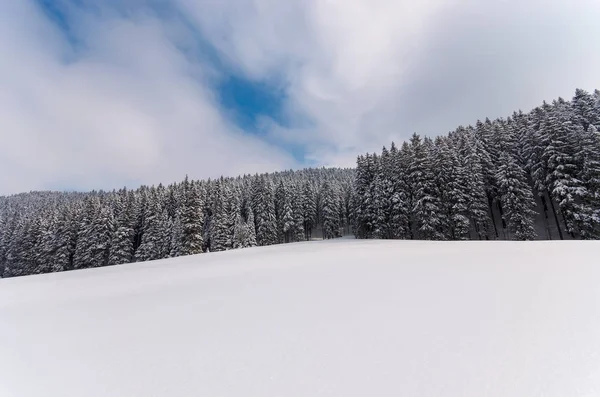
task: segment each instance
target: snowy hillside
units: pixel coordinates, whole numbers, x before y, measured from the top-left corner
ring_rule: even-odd
[[[0,396],[12,397],[149,396],[286,396],[600,396],[600,242],[453,242],[361,241],[346,239],[235,250],[161,261],[0,280]]]

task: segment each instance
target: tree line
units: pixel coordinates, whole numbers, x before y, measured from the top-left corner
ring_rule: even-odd
[[[355,235],[360,238],[445,240],[490,239],[530,240],[535,239],[598,239],[600,231],[600,90],[591,94],[578,88],[571,102],[560,98],[550,103],[545,103],[528,113],[516,112],[510,117],[476,122],[474,126],[461,126],[447,135],[433,139],[415,134],[399,147],[392,143],[390,149],[384,148],[380,154],[368,154],[358,157],[353,208],[353,223]]]
[[[82,193],[36,192],[0,198],[0,276],[7,277],[113,265],[248,247],[309,240],[313,238],[334,238],[350,232],[350,200],[353,190],[354,170],[321,168],[203,181],[186,180],[167,186],[143,186],[136,190],[122,189],[118,191]]]
[[[579,88],[570,102],[560,98],[540,106],[527,113],[519,111],[507,118],[479,121],[433,139],[415,134],[399,147],[394,144],[377,153],[358,156],[356,169],[322,168],[201,181],[186,180],[171,185],[143,186],[138,189],[88,193],[34,192],[0,198],[0,278],[120,264],[232,249],[336,237],[353,233],[358,238],[445,240],[467,240],[598,239],[600,234],[600,91],[589,93]]]

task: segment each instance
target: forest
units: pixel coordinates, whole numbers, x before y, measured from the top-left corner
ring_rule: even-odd
[[[474,126],[461,126],[448,134],[433,139],[415,134],[398,148],[393,142],[389,150],[384,147],[381,153],[358,156],[353,207],[354,231],[358,238],[420,239],[429,240],[499,239],[512,240],[555,239],[597,239],[599,235],[600,201],[600,91],[596,90],[593,95],[578,88],[571,102],[560,98],[549,103],[545,102],[528,113],[515,112],[510,117],[476,122]]]
[[[480,240],[597,239],[600,235],[600,90],[590,93],[578,88],[572,100],[559,99],[543,103],[528,113],[518,111],[506,118],[478,121],[474,125],[462,126],[444,136],[432,138],[413,134],[409,141],[383,148],[381,153],[358,155],[356,169],[320,168],[199,181],[186,179],[179,183],[110,191],[76,192],[33,192],[0,197],[0,278],[106,266],[233,249],[353,235],[365,239]]]

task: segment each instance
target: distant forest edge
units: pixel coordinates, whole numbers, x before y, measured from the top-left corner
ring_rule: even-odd
[[[201,181],[188,180],[167,186],[143,186],[136,190],[81,193],[35,192],[0,198],[0,277],[8,277],[104,266],[240,248],[336,237],[353,234],[358,238],[448,240],[468,240],[598,239],[600,232],[600,90],[592,94],[578,88],[571,102],[560,98],[526,113],[520,111],[505,119],[479,121],[473,126],[462,126],[445,136],[432,139],[415,134],[399,147],[393,144],[378,154],[359,155],[356,169],[319,168]]]

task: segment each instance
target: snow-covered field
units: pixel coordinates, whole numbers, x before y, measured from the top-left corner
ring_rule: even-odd
[[[358,241],[345,239],[257,248],[75,272],[0,280],[0,397],[232,396],[239,397],[348,396],[600,396],[600,242],[448,242]]]

